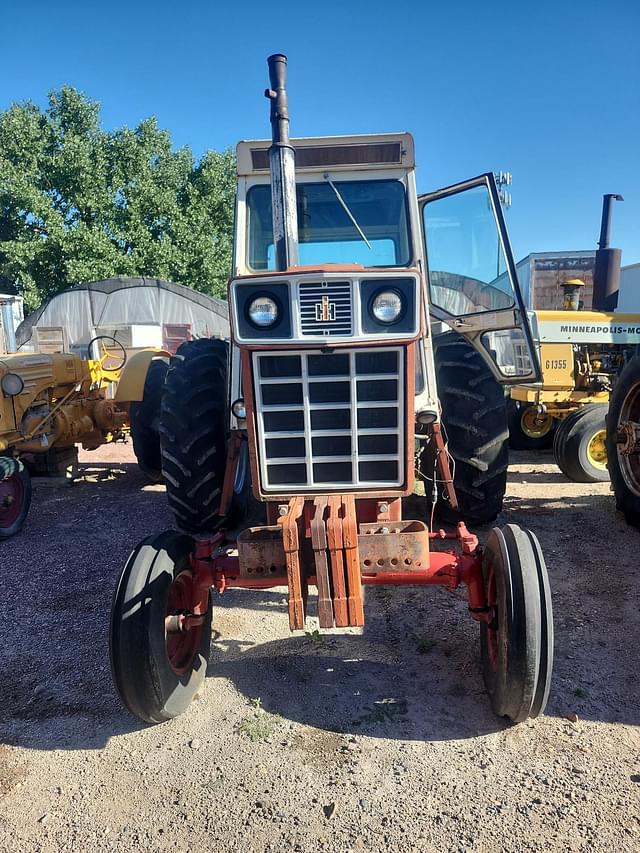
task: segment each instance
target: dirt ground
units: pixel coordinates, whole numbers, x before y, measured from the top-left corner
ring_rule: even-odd
[[[365,632],[315,633],[313,622],[300,637],[288,633],[285,591],[227,592],[219,600],[209,673],[201,696],[181,718],[157,727],[144,727],[122,709],[111,685],[107,639],[110,603],[117,576],[134,542],[172,524],[162,487],[146,485],[129,448],[121,445],[82,455],[90,478],[70,488],[37,484],[30,517],[21,535],[0,545],[1,618],[0,627],[0,851],[307,851],[640,851],[639,536],[616,515],[608,484],[570,484],[546,456],[513,454],[508,495],[500,521],[528,525],[539,535],[550,571],[556,625],[556,666],[547,716],[515,727],[495,718],[490,710],[480,675],[478,628],[467,616],[464,599],[437,589],[368,589]]]

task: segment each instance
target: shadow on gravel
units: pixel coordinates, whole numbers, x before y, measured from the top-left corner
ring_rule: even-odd
[[[141,724],[123,711],[112,686],[109,662],[108,623],[116,579],[133,546],[154,529],[172,526],[163,490],[152,490],[135,463],[119,462],[82,464],[81,469],[87,477],[71,487],[37,480],[31,510],[22,533],[0,544],[1,611],[0,628],[0,743],[45,750],[102,748],[112,736],[142,728]]]
[[[39,749],[101,749],[111,737],[144,728],[122,709],[112,685],[108,656],[108,620],[115,581],[133,545],[152,531],[173,526],[163,491],[150,489],[134,464],[99,464],[89,467],[103,471],[126,469],[127,475],[38,493],[24,533],[0,546],[2,569],[2,618],[0,622],[0,743]],[[501,730],[507,725],[492,715],[481,677],[477,626],[469,619],[464,600],[439,590],[378,588],[367,590],[365,634],[309,634],[253,644],[240,634],[239,624],[250,634],[251,616],[216,615],[213,625],[227,626],[226,634],[214,641],[203,703],[209,703],[212,717],[216,714],[215,696],[217,679],[229,679],[247,698],[259,698],[265,711],[326,730],[380,737],[430,741],[468,738]],[[559,513],[552,488],[548,499],[508,497],[498,525],[511,521],[529,526],[538,534],[549,566],[556,621],[556,663],[548,714],[559,717],[575,712],[582,719],[638,725],[636,637],[640,635],[637,595],[640,578],[637,556],[638,534],[624,525],[610,495],[575,495]],[[280,591],[230,592],[215,600],[216,610],[239,607],[252,611],[279,610],[286,626],[286,595]],[[424,497],[407,500],[404,517],[423,517]],[[484,540],[490,525],[478,531]]]
[[[260,700],[260,707],[271,714],[328,731],[405,740],[436,741],[468,738],[501,730],[506,726],[491,714],[481,683],[474,672],[470,677],[457,670],[452,678],[443,656],[432,653],[429,660],[416,661],[409,652],[408,660],[391,660],[367,638],[354,635],[349,636],[325,635],[320,641],[298,636],[251,647],[220,641],[221,649],[214,653],[215,662],[209,665],[209,675],[213,678],[228,678],[246,697]]]

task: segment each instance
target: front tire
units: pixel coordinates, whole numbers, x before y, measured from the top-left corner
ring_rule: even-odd
[[[640,453],[633,438],[633,424],[640,423],[640,356],[636,356],[626,364],[620,375],[611,396],[607,420],[607,448],[609,472],[617,507],[624,515],[628,524],[640,529]]]
[[[136,547],[122,571],[115,594],[112,608],[110,638],[110,658],[114,684],[123,704],[135,716],[145,722],[160,723],[177,716],[187,708],[204,681],[210,649],[212,615],[210,607],[203,624],[178,635],[165,633],[165,618],[188,609],[193,578],[190,561],[195,545],[191,537],[171,530],[145,540]]]
[[[551,597],[546,567],[538,541],[532,532],[511,524],[491,531],[484,553],[483,576],[488,605],[494,609],[492,623],[481,623],[481,651],[484,681],[495,713],[518,723],[542,713],[547,703],[552,675],[554,634]]]
[[[604,482],[610,480],[607,465],[606,432],[606,421],[607,405],[589,404],[574,412],[562,421],[556,433],[554,441],[554,455],[556,463],[560,469],[570,480],[581,483]]]
[[[501,511],[506,485],[508,461],[508,429],[505,397],[503,390],[476,349],[457,333],[450,332],[434,338],[434,356],[436,369],[438,394],[442,405],[442,421],[448,442],[448,450],[454,461],[454,483],[459,506],[456,511],[440,496],[436,506],[436,515],[444,522],[454,524],[461,520],[471,524],[483,524],[493,520]],[[433,482],[435,455],[431,441],[424,451],[422,461],[422,473],[425,480]]]

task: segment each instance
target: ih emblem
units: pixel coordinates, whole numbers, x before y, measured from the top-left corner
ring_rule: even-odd
[[[316,322],[324,322],[335,321],[336,317],[336,304],[330,302],[328,295],[322,295],[321,302],[315,304],[315,316]]]

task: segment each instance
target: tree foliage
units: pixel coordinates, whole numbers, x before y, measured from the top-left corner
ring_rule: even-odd
[[[100,106],[70,86],[51,93],[46,111],[29,102],[13,105],[0,114],[0,290],[16,285],[30,307],[79,282],[118,276],[143,276],[178,281],[210,294],[222,295],[230,272],[235,181],[235,163],[232,153],[208,151],[198,162],[188,147],[173,150],[169,133],[159,128],[154,117],[144,120],[134,129],[124,128],[109,132],[100,128]]]

